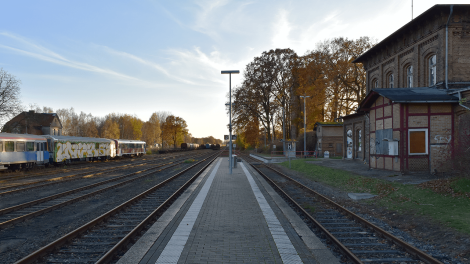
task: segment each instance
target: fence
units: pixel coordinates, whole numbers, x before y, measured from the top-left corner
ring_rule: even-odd
[[[297,158],[310,157],[310,158],[312,157],[317,158],[317,152],[315,151],[305,151],[307,152],[301,151],[296,151],[295,153],[295,157]],[[283,151],[271,151],[271,157],[287,157],[287,152],[286,150],[286,155],[283,154]]]

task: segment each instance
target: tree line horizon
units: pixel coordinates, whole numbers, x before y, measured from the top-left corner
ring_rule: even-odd
[[[246,65],[241,84],[232,89],[232,100],[233,126],[235,133],[239,135],[237,139],[237,146],[244,148],[256,148],[260,146],[262,140],[265,136],[270,143],[283,138],[283,112],[285,112],[285,126],[286,140],[303,139],[304,113],[303,101],[299,96],[310,96],[306,101],[306,107],[307,131],[312,130],[316,122],[336,122],[342,116],[352,114],[366,94],[366,73],[361,63],[351,63],[358,57],[378,42],[367,37],[361,37],[357,39],[339,37],[318,43],[314,50],[307,51],[305,55],[301,56],[291,49],[274,49],[264,52]]]

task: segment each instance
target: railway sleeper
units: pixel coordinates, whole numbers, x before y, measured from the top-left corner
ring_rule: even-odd
[[[264,178],[269,178],[279,186],[275,188],[282,197],[288,200],[288,203],[295,208],[294,210],[301,214],[306,214],[311,216],[342,244],[354,255],[353,257],[365,263],[384,263],[393,262],[398,263],[403,262],[410,263],[419,262],[421,261],[410,256],[406,249],[396,250],[393,243],[387,244],[381,244],[379,240],[387,236],[378,232],[369,233],[374,229],[363,221],[358,217],[354,215],[344,215],[343,212],[331,209],[332,205],[326,204],[322,202],[316,203],[315,212],[309,213],[306,207],[301,205],[304,200],[300,198],[303,192],[293,187],[294,186],[309,193],[310,189],[297,182],[293,181],[291,186],[286,180],[279,180],[277,175],[282,176],[288,177],[273,169],[277,176],[268,176],[264,174]],[[307,225],[314,230],[318,230],[316,224],[310,223]],[[325,240],[327,237],[326,233],[317,234]],[[295,202],[290,202],[289,198],[290,194],[294,194],[291,199]],[[305,220],[309,221],[307,217],[300,216]],[[282,186],[282,191],[279,190],[280,186]]]

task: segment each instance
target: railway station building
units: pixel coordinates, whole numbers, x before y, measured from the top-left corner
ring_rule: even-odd
[[[367,94],[354,114],[343,117],[344,127],[343,133],[345,146],[353,148],[350,156],[347,150],[343,158],[360,159],[366,161],[371,168],[408,172],[420,171],[432,173],[451,171],[457,157],[470,154],[466,149],[470,148],[470,5],[435,5],[396,31],[353,61],[355,63],[362,63],[366,71],[366,80]]]
[[[45,135],[62,135],[62,125],[58,116],[56,113],[36,113],[33,109],[19,114],[5,124],[1,132],[22,134]]]

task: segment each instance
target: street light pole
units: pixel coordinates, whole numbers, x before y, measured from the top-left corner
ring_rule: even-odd
[[[285,155],[285,143],[286,139],[285,134],[285,109],[283,106],[283,155]]]
[[[265,148],[266,146],[266,142],[267,132],[266,128],[264,129],[265,135]]]
[[[232,159],[232,126],[231,117],[232,119],[231,107],[232,103],[231,102],[231,74],[239,74],[239,70],[229,70],[225,71],[221,71],[221,74],[229,74],[229,119],[229,160],[230,174],[232,174],[232,166],[233,168]]]
[[[306,153],[305,155],[306,151],[306,98],[308,98],[311,96],[301,96],[299,97],[304,98],[304,158],[306,158]]]

